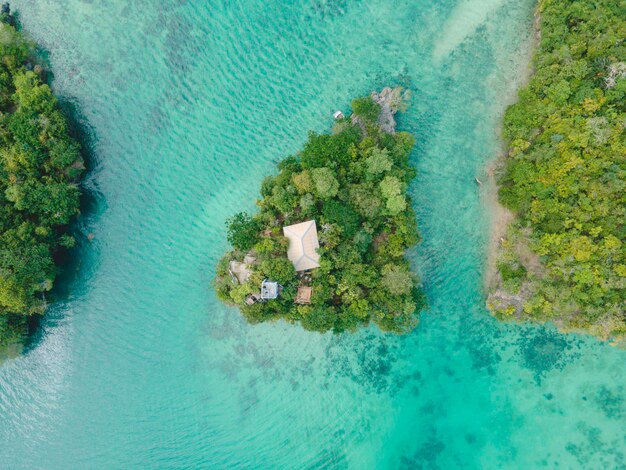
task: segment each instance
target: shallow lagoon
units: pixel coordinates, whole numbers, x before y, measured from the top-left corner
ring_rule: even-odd
[[[82,241],[75,265],[58,290],[63,298],[49,313],[41,333],[24,357],[0,365],[0,460],[18,468],[213,466],[217,467],[444,468],[619,467],[626,452],[626,353],[577,335],[562,336],[547,328],[497,324],[483,308],[482,280],[490,214],[486,200],[474,180],[498,151],[497,120],[526,69],[534,3],[528,0],[378,0],[171,2],[110,0],[106,2],[13,1],[24,26],[49,52],[56,91],[78,110],[87,131],[95,164],[86,184],[94,196],[77,230],[96,235],[93,242]],[[309,129],[326,130],[332,123],[332,111],[346,108],[351,98],[394,83],[413,90],[413,105],[398,124],[418,137],[413,160],[420,173],[412,189],[424,241],[411,257],[423,277],[431,306],[413,335],[400,338],[369,330],[354,335],[320,336],[283,323],[251,327],[217,301],[209,286],[215,264],[226,247],[223,222],[232,212],[251,208],[263,176],[273,169],[274,162],[299,148]]]

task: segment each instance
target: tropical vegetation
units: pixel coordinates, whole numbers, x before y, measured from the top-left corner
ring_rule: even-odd
[[[419,312],[424,306],[424,296],[404,252],[419,241],[415,215],[407,189],[416,172],[408,160],[415,141],[410,134],[383,127],[380,123],[383,115],[388,116],[404,106],[403,95],[399,88],[389,92],[390,101],[381,104],[369,96],[352,101],[353,115],[337,120],[331,134],[310,133],[302,151],[279,162],[277,175],[265,177],[261,186],[261,197],[257,202],[260,211],[253,215],[238,213],[228,221],[227,237],[233,248],[218,264],[215,286],[219,298],[229,304],[237,306],[249,322],[256,323],[281,319],[300,323],[306,330],[339,332],[355,329],[373,322],[385,331],[407,332],[416,326]],[[319,231],[320,266],[307,273],[297,273],[287,256],[288,240],[282,235],[282,227],[309,220],[316,221]],[[278,282],[282,288],[278,298],[248,304],[249,296],[258,292],[264,278]],[[230,261],[243,261],[248,256],[251,275],[241,284],[229,272]],[[309,304],[295,304],[297,289],[304,284],[313,289]]]
[[[69,135],[67,122],[50,88],[43,80],[43,70],[34,60],[35,45],[13,26],[14,21],[7,9],[3,9],[0,27],[0,344],[18,340],[24,335],[27,316],[43,313],[46,308],[46,293],[51,290],[59,269],[55,260],[60,250],[71,248],[76,240],[65,230],[72,219],[79,211],[79,190],[77,183],[84,168],[78,143]]]
[[[539,5],[541,38],[533,61],[534,73],[528,84],[519,93],[519,101],[507,110],[504,121],[504,134],[510,146],[500,181],[500,201],[517,215],[517,222],[511,226],[499,260],[500,284],[490,295],[488,305],[498,317],[540,321],[551,321],[564,330],[585,331],[604,339],[617,339],[626,336],[626,4],[623,0],[573,1],[569,0],[540,0]]]

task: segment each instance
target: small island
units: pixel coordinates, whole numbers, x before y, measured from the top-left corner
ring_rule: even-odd
[[[33,315],[43,313],[47,307],[46,293],[51,290],[59,269],[56,261],[58,253],[74,246],[75,240],[67,231],[68,224],[79,212],[79,189],[77,185],[84,168],[79,145],[69,134],[68,123],[45,80],[44,69],[35,61],[35,45],[15,28],[15,21],[8,4],[3,4],[0,14],[0,284],[0,346],[17,345],[23,340],[27,332],[27,319]]]
[[[425,307],[425,297],[405,255],[406,250],[419,242],[416,219],[407,190],[416,173],[408,160],[415,141],[409,133],[395,131],[395,113],[404,109],[407,95],[401,88],[385,88],[379,93],[353,100],[351,116],[335,113],[336,122],[331,134],[310,133],[302,151],[278,163],[279,174],[263,179],[257,214],[238,213],[229,220],[227,238],[233,248],[219,262],[214,283],[218,297],[227,304],[237,306],[250,324],[283,319],[290,322],[299,322],[306,330],[342,332],[375,323],[381,330],[404,334],[417,326],[419,312]]]

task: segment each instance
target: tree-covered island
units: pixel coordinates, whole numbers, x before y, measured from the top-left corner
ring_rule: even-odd
[[[320,332],[353,330],[374,321],[382,330],[400,333],[409,331],[417,325],[419,312],[425,305],[423,293],[404,253],[419,241],[416,220],[407,189],[416,172],[408,161],[415,140],[409,133],[395,131],[394,113],[404,108],[406,95],[400,88],[385,88],[381,92],[353,100],[351,117],[336,113],[337,122],[330,134],[311,133],[301,152],[280,162],[277,175],[265,178],[261,187],[261,198],[256,202],[261,211],[252,216],[241,212],[228,221],[228,239],[233,248],[219,262],[214,283],[219,298],[226,303],[237,306],[250,323],[280,319],[299,323],[306,329]]]
[[[534,73],[528,85],[519,92],[519,101],[507,110],[504,122],[505,137],[510,148],[500,179],[500,201],[517,216],[502,243],[498,265],[499,279],[488,298],[488,306],[498,318],[538,321],[552,321],[562,330],[586,331],[602,339],[620,340],[626,338],[626,2],[619,0],[574,1],[570,0],[539,0],[541,40],[533,61]]]
[[[8,4],[3,4],[0,16],[0,346],[21,341],[25,335],[28,316],[43,313],[46,308],[46,293],[52,288],[58,269],[55,258],[59,250],[70,248],[76,243],[66,230],[69,223],[79,211],[79,191],[77,183],[84,169],[78,143],[68,134],[68,124],[44,78],[44,71],[35,61],[35,45],[16,29]]]

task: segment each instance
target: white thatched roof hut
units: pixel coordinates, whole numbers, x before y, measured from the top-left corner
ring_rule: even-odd
[[[288,258],[293,264],[296,271],[305,271],[319,267],[319,255],[317,251],[319,244],[317,233],[316,224],[314,220],[304,222],[284,227],[283,230],[284,236],[289,239],[289,248],[287,254]]]

